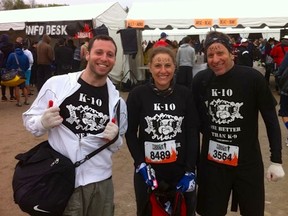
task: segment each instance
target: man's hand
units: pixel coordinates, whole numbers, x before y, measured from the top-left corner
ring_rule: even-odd
[[[269,167],[267,171],[267,173],[266,177],[268,180],[269,181],[273,181],[275,182],[279,180],[285,176],[285,173],[281,164],[277,163],[272,163]]]
[[[53,107],[53,101],[49,101],[48,108],[44,113],[41,118],[41,122],[44,128],[48,130],[61,124],[63,120],[63,119],[60,115],[60,108],[58,107]]]
[[[103,133],[105,139],[106,139],[110,141],[112,140],[117,136],[119,129],[117,125],[116,123],[115,125],[115,119],[111,119],[113,120],[107,124]]]

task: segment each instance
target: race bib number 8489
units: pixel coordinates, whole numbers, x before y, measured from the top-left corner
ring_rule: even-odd
[[[175,162],[177,158],[176,145],[175,141],[173,140],[169,140],[171,141],[157,142],[145,142],[145,161],[148,163],[168,163]]]

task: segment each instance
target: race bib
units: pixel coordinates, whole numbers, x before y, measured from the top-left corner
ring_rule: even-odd
[[[236,166],[238,165],[239,147],[237,146],[228,145],[224,144],[214,141],[210,140],[209,143],[208,159],[215,162],[231,166]]]
[[[175,162],[177,158],[176,144],[174,139],[170,141],[160,142],[148,142],[148,141],[144,143],[145,151],[145,159],[146,163],[168,163]]]

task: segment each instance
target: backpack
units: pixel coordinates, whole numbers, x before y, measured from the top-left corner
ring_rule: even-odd
[[[5,62],[4,54],[1,49],[0,52],[0,68],[3,68],[4,66],[4,60]]]
[[[149,188],[148,192],[149,198],[146,207],[150,214],[148,215],[155,216],[186,216],[186,204],[184,196],[182,192],[178,191],[173,187],[164,181],[160,181],[157,188],[153,190]]]
[[[186,216],[186,206],[185,199],[183,193],[176,191],[159,192],[157,189],[150,193],[149,200],[150,202],[151,216]]]
[[[61,216],[74,190],[75,184],[75,165],[66,157],[56,151],[49,145],[48,141],[44,141],[31,149],[25,153],[18,154],[14,157],[19,161],[16,165],[12,182],[14,202],[18,204],[21,210],[33,216]]]

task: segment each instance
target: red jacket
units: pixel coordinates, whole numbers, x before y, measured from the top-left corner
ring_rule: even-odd
[[[280,41],[279,43],[275,45],[272,49],[270,53],[270,55],[273,59],[276,64],[278,68],[279,66],[283,60],[286,52],[288,51],[288,46],[283,45],[282,41],[281,43]]]
[[[159,40],[155,43],[153,47],[155,48],[158,47],[162,46],[166,47],[170,45],[165,41],[160,39],[161,40]]]

